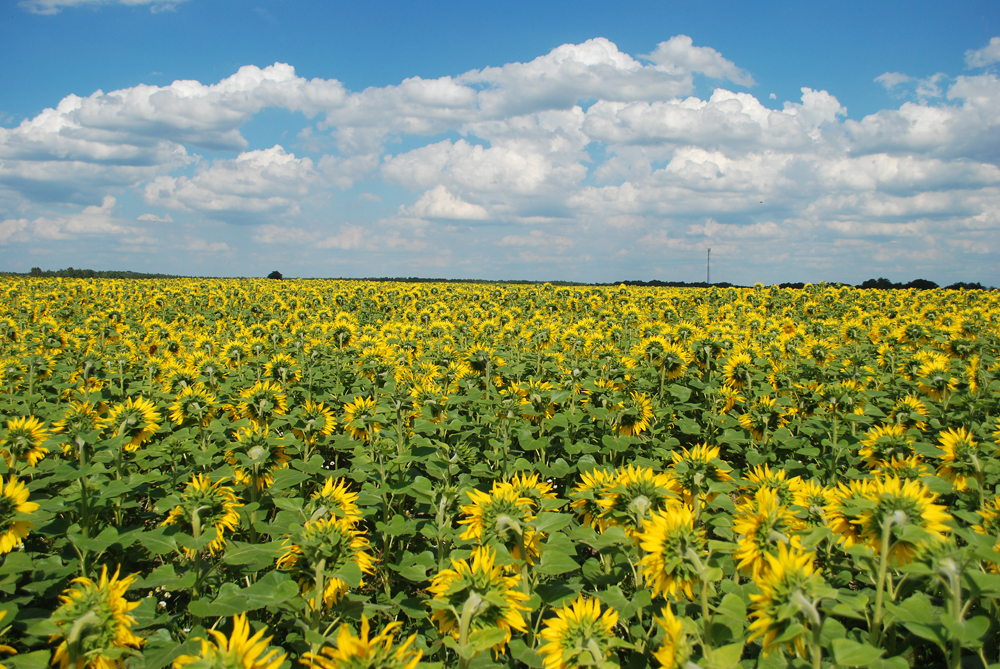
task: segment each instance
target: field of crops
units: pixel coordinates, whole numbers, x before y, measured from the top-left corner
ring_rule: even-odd
[[[987,291],[874,291],[815,285],[802,289],[696,289],[335,281],[199,280],[122,281],[5,278],[0,283],[0,659],[8,667],[277,669],[283,667],[654,667],[989,666],[1000,655],[1000,454],[1000,298]]]

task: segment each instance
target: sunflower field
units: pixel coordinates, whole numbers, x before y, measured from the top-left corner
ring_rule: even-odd
[[[30,279],[0,278],[0,663],[15,669],[59,669],[465,667],[729,669],[739,667],[987,667],[1000,662],[1000,297],[988,291],[859,290],[822,284],[803,288],[705,289],[340,281]]]

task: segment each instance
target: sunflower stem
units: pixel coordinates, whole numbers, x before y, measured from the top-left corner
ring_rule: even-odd
[[[884,592],[890,549],[891,530],[894,525],[906,522],[905,514],[901,511],[897,511],[884,519],[882,523],[882,531],[878,578],[877,579],[875,609],[869,635],[869,643],[878,648],[882,630],[882,611],[884,599]]]

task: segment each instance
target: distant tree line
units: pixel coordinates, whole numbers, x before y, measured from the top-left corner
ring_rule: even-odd
[[[716,283],[654,280],[647,281],[628,280],[605,283],[587,283],[557,280],[545,282],[525,280],[452,279],[413,277],[370,277],[362,280],[379,282],[426,283],[504,284],[525,284],[548,283],[554,286],[612,286],[621,285],[646,287],[727,288],[742,288],[747,286],[725,282]],[[34,277],[134,279],[185,278],[180,275],[113,270],[76,269],[72,267],[56,270],[44,270],[34,266],[26,276]],[[924,279],[916,279],[907,283],[894,282],[882,277],[876,279],[869,279],[854,287],[865,289],[908,289],[927,290],[939,288],[937,283]],[[980,283],[957,282],[943,287],[947,290],[991,290]],[[807,284],[803,282],[787,282],[776,285],[780,288],[802,289]],[[284,276],[276,270],[270,273],[267,278],[281,280]],[[0,275],[17,276],[25,274],[13,272],[0,272]],[[847,286],[851,284],[827,283],[832,286]]]
[[[146,273],[118,270],[101,270],[68,268],[56,270],[43,270],[38,267],[33,267],[27,276],[39,277],[82,278],[136,279],[177,278],[181,278],[177,275],[173,275],[154,273]]]

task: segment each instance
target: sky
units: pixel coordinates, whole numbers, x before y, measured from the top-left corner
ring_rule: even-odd
[[[307,2],[303,0],[7,0],[0,16],[0,270],[83,268],[208,276],[385,277],[604,282],[627,280],[702,281],[711,248],[711,279],[739,284],[924,278],[945,285],[958,281],[1000,284],[1000,2],[679,2]]]

